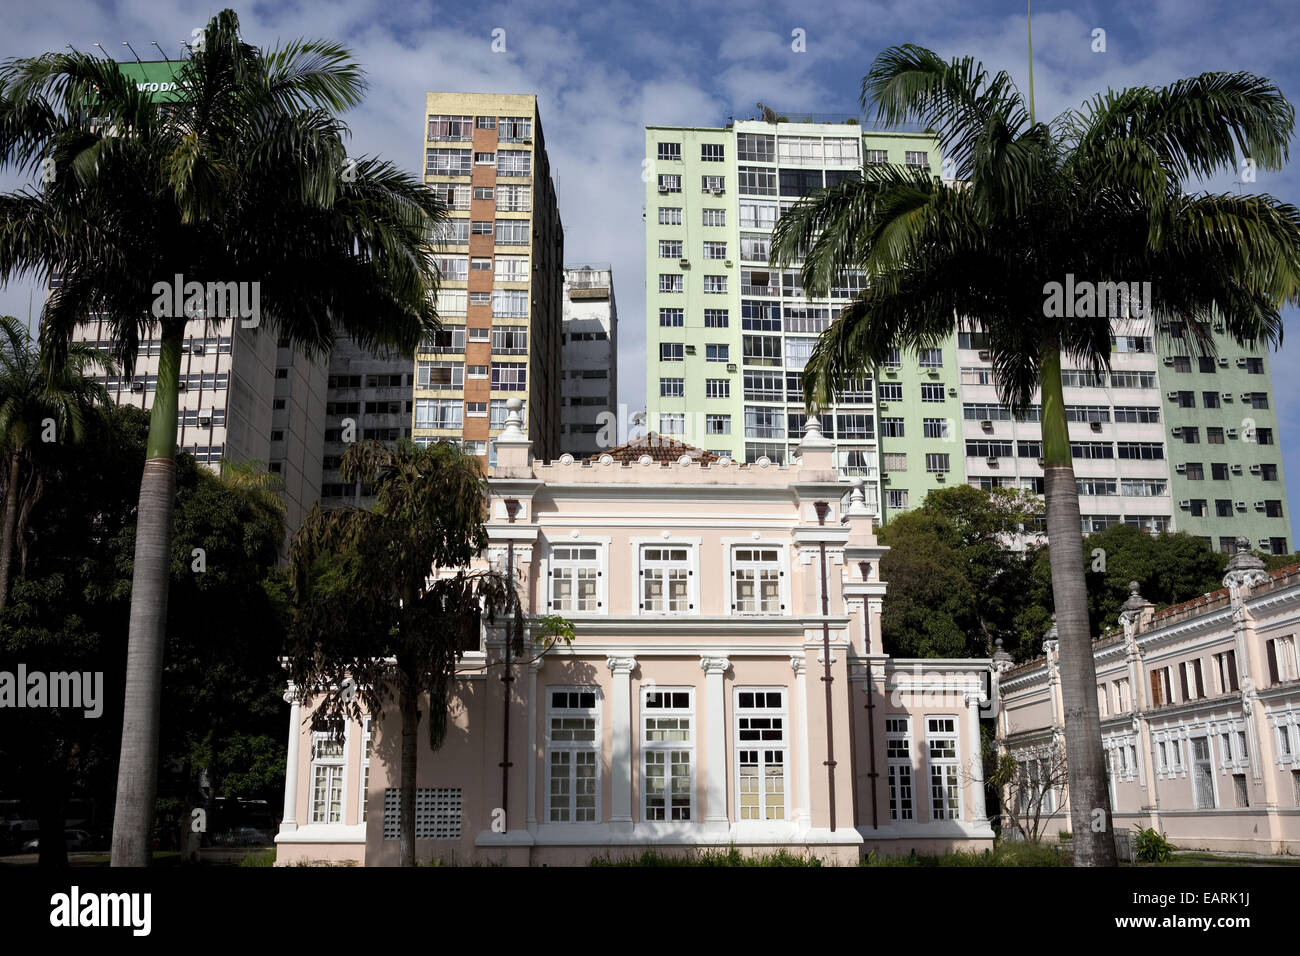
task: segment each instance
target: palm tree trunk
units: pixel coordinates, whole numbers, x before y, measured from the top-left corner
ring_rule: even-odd
[[[20,473],[20,456],[16,450],[9,454],[9,471],[4,504],[3,526],[0,530],[0,610],[7,604],[17,521],[18,503],[18,488]]]
[[[1079,502],[1073,469],[1063,397],[1059,345],[1053,338],[1045,345],[1041,363],[1042,431],[1045,466],[1045,494],[1049,553],[1059,645],[1060,672],[1075,866],[1116,866],[1116,861],[1096,690],[1096,672],[1091,643]]]
[[[151,837],[157,785],[161,684],[171,562],[171,539],[176,483],[175,450],[180,354],[185,322],[182,318],[163,322],[159,368],[138,505],[124,700],[124,718],[116,797],[111,860],[111,866],[148,866],[152,856]]]
[[[401,798],[399,864],[404,867],[416,866],[415,851],[415,827],[418,730],[419,719],[418,702],[419,690],[415,674],[403,674],[400,693],[400,704],[402,724],[402,736],[400,762]]]

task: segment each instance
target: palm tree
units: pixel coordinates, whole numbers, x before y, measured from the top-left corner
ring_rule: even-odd
[[[7,606],[14,550],[17,545],[20,569],[26,569],[25,529],[32,510],[43,495],[43,483],[37,455],[42,444],[57,441],[80,444],[85,434],[87,419],[95,407],[108,403],[107,389],[87,374],[96,368],[113,369],[109,356],[86,345],[74,345],[67,350],[58,366],[47,366],[23,324],[11,316],[0,316],[0,488],[4,489],[3,517],[0,521],[0,610]]]
[[[141,337],[157,332],[161,348],[139,501],[121,751],[112,855],[113,865],[147,865],[156,786],[159,701],[173,508],[179,369],[187,316],[201,301],[170,309],[158,283],[244,283],[260,292],[260,309],[238,321],[314,357],[329,352],[338,326],[367,349],[390,345],[412,355],[419,338],[438,329],[433,299],[437,270],[425,249],[446,208],[420,182],[388,163],[365,157],[345,164],[345,127],[335,114],[360,102],[362,72],[345,49],[331,42],[299,40],[265,53],[241,41],[236,13],[227,9],[212,19],[175,77],[176,92],[168,102],[154,101],[111,62],[72,53],[7,62],[0,72],[0,163],[42,175],[40,185],[0,197],[0,282],[25,274],[62,277],[45,304],[41,337],[57,360],[77,322],[96,312],[111,331],[115,354],[131,370]],[[232,313],[207,299],[205,314]]]
[[[945,156],[955,163],[956,184],[936,182],[925,172],[892,167],[864,167],[862,179],[839,184],[805,200],[776,224],[772,262],[787,266],[803,256],[802,277],[809,295],[822,294],[845,268],[863,271],[869,284],[821,337],[805,372],[805,398],[810,408],[827,406],[852,378],[883,363],[891,346],[911,350],[939,346],[958,327],[985,333],[1001,399],[1019,413],[1029,408],[1035,389],[1040,390],[1048,540],[1059,638],[1076,865],[1113,865],[1114,854],[1089,631],[1079,508],[1062,393],[1062,358],[1097,372],[1110,368],[1111,318],[1082,306],[1061,316],[1046,302],[1051,283],[1065,283],[1067,273],[1096,283],[1151,282],[1152,302],[1142,304],[1155,334],[1196,355],[1215,353],[1211,322],[1224,323],[1230,341],[1277,344],[1283,331],[1279,307],[1300,297],[1300,213],[1268,195],[1189,194],[1188,182],[1237,165],[1237,146],[1263,169],[1278,168],[1286,158],[1295,112],[1269,80],[1244,73],[1207,73],[1162,87],[1107,91],[1046,124],[1036,123],[1006,72],[991,76],[971,57],[945,62],[925,48],[905,44],[880,53],[862,83],[861,103],[887,125],[915,119],[934,131]]]
[[[401,722],[400,781],[400,863],[414,867],[417,746],[420,695],[429,694],[429,745],[436,750],[446,738],[449,702],[458,661],[466,647],[478,647],[480,617],[504,616],[510,645],[516,655],[523,650],[524,618],[511,575],[496,569],[469,569],[470,562],[487,548],[484,485],[479,460],[444,441],[421,449],[405,439],[389,446],[373,441],[358,442],[345,452],[339,469],[343,480],[375,488],[375,507],[314,508],[296,534],[290,550],[296,608],[285,667],[304,700],[320,695],[313,712],[313,727],[339,731],[345,721],[382,713],[386,702],[396,696]],[[538,636],[572,638],[568,623],[545,617],[536,626]]]

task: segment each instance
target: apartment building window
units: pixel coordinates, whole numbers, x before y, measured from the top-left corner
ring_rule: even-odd
[[[486,200],[490,201],[494,199],[494,187],[488,186],[474,186],[472,189],[472,198],[476,200]]]
[[[1076,459],[1111,459],[1115,457],[1113,444],[1106,442],[1070,442],[1071,456]]]
[[[731,419],[730,415],[722,414],[708,414],[706,417],[706,434],[711,435],[727,435],[731,434]]]
[[[1258,444],[1263,445],[1270,445],[1274,444],[1274,436],[1272,428],[1257,428],[1255,431],[1255,439]]]
[[[1266,517],[1274,517],[1278,518],[1283,517],[1282,503],[1280,499],[1273,499],[1264,501],[1265,507],[1265,513]]]
[[[703,255],[705,259],[722,260],[726,259],[727,255],[726,251],[727,245],[725,242],[704,241],[703,246]]]
[[[415,399],[415,426],[423,428],[462,428],[463,402],[459,399]]]
[[[684,343],[660,343],[660,362],[680,362],[684,360]]]
[[[550,608],[555,611],[570,612],[585,612],[597,610],[601,605],[599,593],[599,581],[602,573],[599,547],[593,545],[577,545],[552,548],[549,574],[551,583],[550,592]]]
[[[426,175],[471,175],[473,154],[471,150],[464,149],[431,148],[426,150]]]
[[[703,291],[707,294],[723,294],[727,293],[727,281],[728,277],[725,275],[704,275],[704,287]]]
[[[881,438],[900,438],[905,437],[905,426],[904,419],[895,417],[880,418]]]
[[[865,163],[868,165],[885,165],[888,161],[888,157],[887,150],[879,149],[869,149],[865,151]]]
[[[468,259],[464,257],[449,257],[435,256],[435,262],[444,280],[459,281],[466,281],[468,277],[469,265]]]
[[[472,140],[473,116],[435,114],[428,117],[428,141],[468,141]]]
[[[517,282],[524,282],[529,280],[529,258],[526,256],[498,255],[495,259],[494,279],[498,281]]]
[[[729,350],[729,345],[725,344],[706,344],[706,362],[715,363],[727,363],[730,361]]]
[[[1179,391],[1176,396],[1177,406],[1180,408],[1195,408],[1195,393],[1192,391]]]
[[[735,791],[737,795],[737,817],[741,820],[784,820],[786,816],[786,784],[787,748],[785,694],[782,690],[738,690],[736,694],[736,725],[737,759]]]
[[[1231,499],[1215,499],[1215,505],[1216,517],[1232,517],[1233,513],[1233,504]]]
[[[1121,713],[1127,712],[1130,708],[1129,686],[1127,678],[1116,680],[1113,684],[1115,704],[1115,713]]]
[[[313,732],[312,759],[312,792],[311,823],[316,824],[341,824],[343,820],[344,804],[345,740],[342,734],[333,730]]]
[[[1175,372],[1186,373],[1191,371],[1190,360],[1189,356],[1174,356],[1172,366]]]
[[[1160,422],[1160,409],[1156,407],[1115,406],[1113,412],[1115,423],[1144,423],[1151,424]]]
[[[884,471],[890,473],[903,472],[907,471],[907,453],[883,453],[883,467]]]
[[[685,415],[682,413],[660,413],[659,418],[659,430],[661,434],[670,435],[681,435],[685,433]]]
[[[520,363],[493,363],[491,373],[491,389],[495,391],[509,391],[524,390],[526,386],[526,379],[527,365]]]
[[[1111,335],[1112,351],[1123,353],[1149,353],[1153,351],[1151,336],[1119,336]],[[1143,373],[1150,375],[1154,381],[1155,373]],[[1112,379],[1112,386],[1121,387],[1116,385]]]
[[[770,229],[774,228],[778,212],[777,204],[773,202],[749,201],[740,201],[739,206],[739,224],[741,228],[747,228]]]
[[[1090,370],[1067,369],[1062,371],[1062,384],[1067,387],[1104,387],[1104,375]]]
[[[1179,667],[1179,677],[1183,700],[1193,700],[1205,698],[1205,691],[1201,660],[1197,658],[1189,662],[1180,662]]]
[[[921,402],[941,402],[945,401],[945,386],[941,384],[928,383],[924,383],[920,386],[921,398]]]
[[[733,549],[732,560],[733,595],[732,610],[744,614],[774,614],[784,609],[781,603],[781,579],[783,575],[779,548],[766,548],[740,547]]]
[[[704,326],[707,328],[726,328],[729,324],[729,309],[704,309]]]
[[[681,174],[659,174],[657,178],[658,186],[659,191],[665,193],[681,193]]]
[[[1191,739],[1195,802],[1196,808],[1215,808],[1215,802],[1212,762],[1208,738],[1202,736]]]
[[[472,258],[470,261],[470,271],[482,271],[489,272],[493,271],[493,263],[491,258]]]
[[[683,241],[679,240],[659,240],[658,247],[660,258],[673,259],[681,259],[683,256]]]
[[[947,439],[950,435],[948,419],[932,418],[923,418],[923,437],[937,439]]]
[[[707,208],[702,210],[702,225],[708,227],[725,227],[726,223],[726,209],[711,209]]]
[[[931,799],[931,820],[960,819],[959,747],[956,718],[948,716],[927,717],[927,750],[929,766]]]
[[[1151,389],[1156,388],[1156,373],[1152,372],[1120,371],[1112,371],[1110,375],[1112,388]]]
[[[941,349],[924,349],[919,352],[919,366],[922,368],[941,368],[943,365],[943,354]]]
[[[1225,440],[1224,429],[1221,427],[1206,427],[1206,444],[1224,444]]]
[[[887,507],[893,510],[905,510],[908,506],[908,491],[905,489],[887,489]]]
[[[1277,464],[1260,464],[1260,475],[1262,481],[1278,481]]]
[[[1186,444],[1196,444],[1200,443],[1200,437],[1199,428],[1195,427],[1184,427],[1182,430],[1182,438]]]
[[[1173,703],[1169,667],[1155,668],[1150,673],[1150,679],[1152,695],[1152,705],[1157,707]]]
[[[777,170],[758,167],[738,166],[738,191],[743,194],[766,196],[777,196]]]
[[[529,220],[523,219],[498,219],[495,223],[495,244],[500,245],[528,245],[530,240]]]
[[[701,177],[701,191],[705,194],[722,194],[725,190],[725,177],[717,175],[706,175]]]
[[[532,136],[532,117],[498,117],[498,140],[509,142],[521,142],[530,140]]]
[[[595,688],[578,687],[570,689],[552,689],[549,694],[547,752],[547,818],[552,823],[595,822],[599,819],[599,731],[598,694]]]
[[[742,339],[743,361],[749,365],[771,366],[780,366],[782,356],[782,341],[780,336],[744,335]]]
[[[681,147],[682,143],[660,142],[657,145],[657,159],[663,161],[680,161],[682,157]]]
[[[659,292],[664,293],[680,293],[684,292],[684,277],[679,274],[659,274]]]
[[[1297,680],[1298,676],[1297,669],[1296,646],[1294,635],[1266,640],[1265,644],[1267,665],[1271,685]]]
[[[506,406],[506,399],[490,399],[489,429],[504,429],[508,413]],[[523,426],[526,430],[527,424],[527,402],[520,408],[520,415]]]
[[[684,397],[684,378],[660,378],[659,382],[661,398],[680,398]]]
[[[427,186],[450,210],[465,211],[470,210],[471,192],[469,185],[448,183],[434,183]]]
[[[1207,513],[1207,499],[1189,499],[1189,513],[1195,517],[1205,517]]]
[[[970,421],[991,420],[989,421],[1008,421],[1012,418],[1009,409],[1000,405],[981,403],[963,404],[963,419]]]
[[[926,463],[926,472],[931,473],[948,472],[950,469],[950,455],[947,453],[926,453],[925,459]]]
[[[466,417],[486,417],[488,413],[487,408],[487,402],[467,402],[465,408],[465,413]]]
[[[745,406],[744,410],[745,418],[745,438],[774,439],[781,439],[786,438],[784,414],[784,409],[755,406]]]
[[[701,160],[708,162],[723,162],[725,159],[725,148],[724,144],[701,144]]]
[[[643,819],[650,821],[693,821],[694,775],[694,738],[693,689],[663,690],[647,687],[643,691]]]
[[[1239,686],[1235,650],[1230,650],[1213,655],[1215,670],[1218,680],[1218,688],[1220,693],[1238,692]]]
[[[430,390],[449,389],[458,389],[463,387],[464,377],[464,367],[462,363],[456,362],[433,362],[419,361],[417,365],[417,387]]]
[[[744,396],[747,401],[780,401],[784,399],[782,375],[778,372],[754,372],[746,371],[743,376]]]
[[[682,225],[682,209],[679,207],[659,207],[658,212],[658,223],[661,225]]]
[[[739,161],[775,163],[775,137],[767,134],[747,133],[737,133],[737,156]]]
[[[1252,392],[1245,395],[1252,409],[1269,409],[1268,396],[1266,392]]]
[[[1287,539],[1284,537],[1270,537],[1268,540],[1270,553],[1275,554],[1287,554],[1288,550],[1286,544]]]
[[[730,380],[726,379],[706,379],[706,398],[730,398]]]
[[[494,166],[496,163],[496,154],[489,152],[475,152],[474,157],[475,165],[488,166]]]
[[[1199,481],[1204,479],[1204,471],[1202,463],[1190,462],[1185,465],[1184,474],[1187,479]]]
[[[867,413],[839,413],[835,415],[834,424],[836,437],[840,439],[871,439],[875,438],[874,421],[874,415]]]
[[[929,169],[929,160],[928,153],[923,151],[905,151],[905,162],[909,167],[924,168]]]
[[[660,327],[684,327],[684,310],[681,308],[659,308],[659,323]]]
[[[1161,443],[1143,442],[1118,442],[1116,458],[1131,460],[1162,460],[1164,456],[1164,448]]]
[[[781,321],[776,303],[770,303],[757,300],[743,299],[742,304],[742,328],[749,331],[767,331],[776,332],[781,330]],[[752,275],[746,271],[742,271],[742,294],[749,290],[754,294],[768,294],[767,290],[760,288],[756,289],[748,286],[748,282],[765,280],[767,273],[756,273]],[[776,294],[774,288],[770,294]]]
[[[690,559],[690,549],[685,547],[667,547],[647,546],[642,548],[640,573],[642,585],[641,611],[657,613],[682,614],[694,607],[690,602],[690,579],[693,574]]]
[[[881,382],[877,384],[877,396],[879,402],[885,402],[902,401],[903,395],[903,387],[901,383]]]
[[[1245,358],[1245,365],[1246,371],[1250,374],[1264,374],[1264,362],[1262,358],[1254,357]]]

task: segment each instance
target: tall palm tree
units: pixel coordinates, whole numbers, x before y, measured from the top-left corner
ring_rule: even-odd
[[[913,119],[934,130],[944,155],[955,165],[956,184],[937,182],[926,173],[889,166],[864,168],[862,176],[807,198],[777,223],[772,262],[787,266],[803,257],[802,280],[810,295],[822,294],[845,268],[865,272],[868,285],[819,340],[805,373],[805,398],[810,408],[823,407],[854,377],[884,362],[891,346],[911,350],[938,346],[959,327],[984,331],[1001,399],[1022,413],[1040,390],[1048,538],[1059,639],[1076,865],[1113,865],[1114,854],[1088,622],[1079,508],[1062,393],[1062,359],[1099,372],[1110,368],[1112,320],[1080,301],[1063,316],[1046,301],[1051,283],[1066,283],[1067,273],[1095,283],[1151,282],[1153,303],[1142,303],[1155,335],[1182,345],[1190,354],[1214,354],[1213,322],[1224,322],[1228,339],[1250,345],[1279,343],[1282,335],[1281,305],[1300,299],[1300,212],[1268,195],[1188,194],[1191,181],[1237,165],[1237,147],[1261,168],[1278,168],[1287,157],[1295,112],[1270,80],[1244,73],[1207,73],[1162,87],[1107,91],[1046,124],[1035,122],[1007,73],[992,75],[970,57],[946,62],[925,48],[905,44],[880,53],[863,81],[860,102],[887,126]]]
[[[112,854],[113,865],[147,865],[156,786],[159,701],[174,492],[179,368],[187,317],[158,294],[158,282],[260,283],[260,314],[230,320],[290,343],[310,358],[332,348],[336,325],[366,348],[393,346],[411,355],[420,337],[438,330],[433,300],[437,269],[424,250],[446,208],[412,176],[372,157],[346,161],[340,112],[360,102],[363,74],[346,49],[330,42],[298,40],[266,53],[241,41],[236,13],[227,9],[212,19],[175,76],[176,91],[168,102],[154,100],[108,60],[64,53],[8,62],[0,72],[0,163],[42,176],[40,185],[0,197],[0,282],[24,274],[62,276],[44,306],[41,336],[54,354],[66,348],[74,324],[97,312],[110,330],[115,352],[131,370],[141,337],[157,332],[161,347],[138,510],[123,731]]]
[[[69,348],[57,366],[47,365],[24,325],[12,316],[0,316],[0,486],[3,490],[3,516],[0,520],[0,610],[7,605],[15,546],[19,556],[20,569],[26,566],[26,545],[24,535],[30,514],[43,494],[43,483],[37,455],[42,444],[53,441],[81,444],[89,414],[110,400],[105,387],[87,374],[98,368],[112,369],[113,364],[106,354],[80,343]]]
[[[458,661],[467,645],[477,647],[480,617],[503,615],[514,654],[523,651],[524,617],[510,574],[496,569],[469,569],[470,562],[487,548],[485,488],[478,459],[443,441],[421,449],[405,439],[390,446],[369,440],[354,444],[344,453],[340,470],[343,479],[375,488],[375,507],[314,508],[295,535],[291,549],[296,613],[286,658],[288,674],[305,698],[314,698],[313,726],[339,729],[345,721],[382,713],[386,702],[396,697],[401,726],[400,771],[400,864],[415,866],[415,811],[420,696],[429,695],[429,746],[437,750],[448,730],[448,708]],[[536,629],[538,637],[572,637],[572,628],[554,618],[542,618]]]

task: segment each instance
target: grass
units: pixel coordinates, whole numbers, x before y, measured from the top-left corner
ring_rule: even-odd
[[[792,853],[784,848],[771,853],[743,854],[735,845],[724,849],[691,849],[681,853],[667,853],[654,849],[647,849],[636,855],[614,858],[608,857],[593,857],[589,862],[589,866],[600,867],[820,867],[824,864],[819,858]]]
[[[905,856],[879,856],[874,852],[860,862],[862,866],[879,867],[1051,867],[1068,865],[1068,859],[1056,846],[998,842],[991,850],[979,851],[956,851],[939,855],[921,855],[914,852]]]

